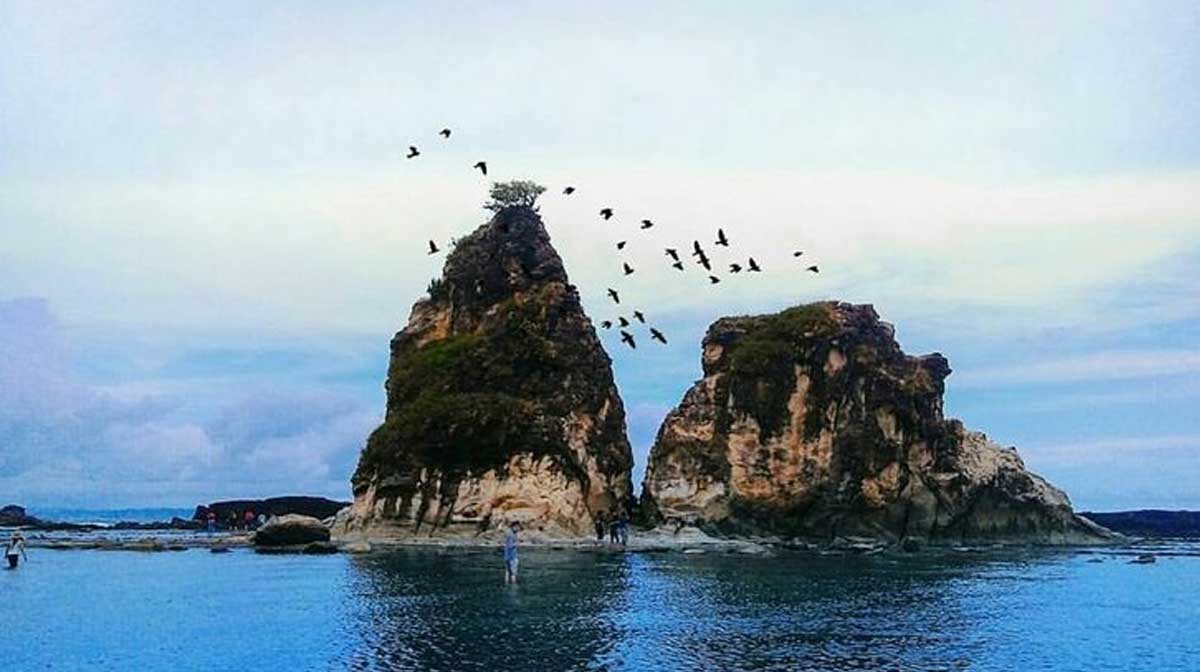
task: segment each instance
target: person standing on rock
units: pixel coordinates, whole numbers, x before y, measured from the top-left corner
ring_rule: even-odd
[[[518,534],[520,527],[519,522],[513,521],[505,534],[503,547],[505,566],[505,580],[506,584],[514,584],[517,582],[518,560],[517,550],[518,540]]]
[[[15,569],[18,567],[19,559],[23,558],[27,563],[28,559],[25,549],[25,542],[23,536],[18,532],[14,532],[10,540],[7,545],[5,553],[9,569]]]
[[[603,514],[598,514],[595,519],[594,527],[598,544],[599,543],[603,543],[604,539],[605,527],[604,517]]]

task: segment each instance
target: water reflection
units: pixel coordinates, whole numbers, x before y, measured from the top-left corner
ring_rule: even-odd
[[[522,554],[522,585],[506,588],[496,552],[413,550],[354,559],[347,605],[356,643],[348,653],[348,667],[364,670],[565,669],[959,669],[969,666],[988,646],[976,627],[978,619],[996,616],[978,611],[978,576],[993,570],[994,562],[966,559],[912,562],[901,559],[830,558],[805,555],[764,558],[729,555],[631,555],[524,550]]]

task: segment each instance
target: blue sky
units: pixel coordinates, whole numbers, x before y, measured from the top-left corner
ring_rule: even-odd
[[[496,179],[525,178],[580,188],[572,199],[546,197],[542,213],[593,318],[607,318],[604,288],[617,285],[669,334],[670,346],[629,352],[608,343],[629,414],[639,479],[657,424],[699,373],[698,341],[712,319],[829,297],[874,304],[909,352],[942,351],[951,361],[946,411],[1020,451],[1030,466],[1068,490],[1078,508],[1200,507],[1200,100],[1200,6],[1185,2],[864,4],[852,10],[821,3],[606,3],[415,4],[65,3],[6,2],[0,8],[0,499],[45,506],[187,505],[219,497],[305,492],[343,496],[363,438],[381,417],[387,344],[441,263],[424,255],[423,240],[461,235],[483,222],[486,185],[468,166],[487,158]],[[713,236],[718,225],[767,268],[762,277],[709,289],[698,274],[680,278],[659,259],[663,245]],[[610,247],[623,237],[639,273],[620,279]],[[820,278],[797,273],[789,252],[798,247],[822,267]],[[619,214],[608,226],[593,214],[607,204]],[[401,159],[409,143],[423,147],[420,161]],[[643,216],[659,225],[644,235],[633,230]],[[456,131],[448,143],[434,136],[445,125]]]

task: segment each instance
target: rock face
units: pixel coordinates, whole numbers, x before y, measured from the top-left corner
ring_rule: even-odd
[[[1110,532],[1074,514],[1066,494],[1026,470],[1015,449],[1005,449],[943,417],[944,381],[951,370],[942,354],[911,357],[900,351],[891,325],[880,321],[872,306],[829,302],[798,306],[774,315],[723,318],[710,327],[703,342],[703,376],[663,422],[651,453],[642,495],[642,515],[649,523],[694,524],[717,533],[822,538],[861,536],[910,543],[959,543],[984,540],[1038,543],[1100,543],[1113,537]]]
[[[430,284],[429,297],[414,304],[408,325],[393,338],[387,384],[386,421],[370,436],[352,481],[355,499],[348,516],[338,522],[339,531],[399,535],[478,534],[518,519],[532,532],[553,535],[589,535],[595,515],[614,513],[631,499],[631,450],[626,436],[624,411],[606,355],[538,215],[527,207],[501,209],[492,220],[458,242],[445,263],[443,278]]]
[[[233,500],[216,502],[206,505],[198,505],[191,519],[201,522],[205,521],[209,512],[214,513],[218,524],[223,525],[232,517],[240,523],[246,511],[273,516],[296,514],[322,519],[335,515],[340,510],[350,504],[321,497],[301,496],[284,496],[257,500]]]
[[[255,533],[254,540],[257,546],[291,546],[309,544],[316,542],[327,542],[330,538],[330,530],[319,520],[312,517],[295,514],[290,514],[272,518]]]

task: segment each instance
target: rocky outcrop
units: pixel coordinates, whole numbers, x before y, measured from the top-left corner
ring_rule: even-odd
[[[201,522],[206,521],[210,512],[214,513],[218,525],[224,526],[230,519],[235,519],[240,525],[246,511],[273,516],[296,514],[322,519],[332,516],[345,507],[349,506],[350,502],[336,501],[321,497],[305,496],[284,496],[255,500],[233,500],[216,502],[206,505],[197,505],[192,520]]]
[[[916,544],[1013,541],[1053,544],[1103,542],[1114,535],[1073,513],[1067,495],[1026,469],[1015,449],[1003,448],[943,415],[944,380],[952,371],[942,354],[911,357],[901,351],[890,325],[880,321],[872,306],[825,302],[796,307],[773,315],[725,318],[711,325],[703,342],[703,376],[664,421],[652,449],[643,490],[642,515],[649,523],[693,524],[712,532],[807,538],[865,537]]]
[[[275,547],[305,545],[317,542],[328,542],[330,538],[330,530],[319,520],[313,517],[294,514],[290,514],[272,518],[254,533],[254,543],[258,546],[270,546]]]
[[[1183,538],[1196,539],[1200,538],[1200,511],[1135,510],[1115,512],[1081,512],[1080,515],[1113,531],[1126,535],[1159,538]]]
[[[385,421],[369,438],[352,481],[355,496],[352,509],[334,524],[339,534],[366,532],[368,536],[476,535],[517,519],[534,535],[590,535],[594,517],[624,508],[631,496],[631,452],[625,431],[624,411],[606,355],[538,215],[529,208],[511,206],[455,245],[446,260],[443,277],[430,285],[429,297],[415,303],[407,326],[392,339]]]

